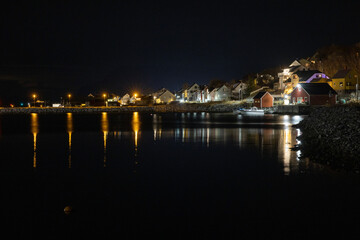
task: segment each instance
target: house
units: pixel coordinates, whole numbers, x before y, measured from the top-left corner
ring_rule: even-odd
[[[211,101],[210,92],[208,86],[204,85],[200,87],[200,93],[198,97],[197,101],[202,103]]]
[[[274,98],[270,93],[265,91],[260,91],[262,92],[258,92],[253,98],[253,105],[258,108],[265,108],[272,107],[274,102]]]
[[[227,86],[225,84],[223,85],[217,89],[215,98],[217,102],[218,101],[227,101],[231,99],[232,93],[231,88]]]
[[[293,90],[297,85],[299,83],[322,82],[326,82],[326,80],[330,79],[327,75],[317,70],[303,70],[293,73],[285,82],[286,87],[285,91],[285,94],[288,94],[293,91]]]
[[[122,105],[128,105],[130,102],[130,95],[128,94],[126,94],[121,98],[120,103]]]
[[[354,70],[350,69],[346,69],[344,70],[339,70],[332,78],[332,80],[331,85],[334,90],[338,92],[339,95],[349,94],[356,91],[356,85],[358,82],[358,73]]]
[[[298,71],[309,70],[310,66],[311,63],[305,59],[299,59],[301,60],[296,60],[291,63],[288,68],[284,68],[282,72],[278,73],[279,82],[278,86],[280,90],[284,90],[286,86],[284,83],[287,80],[296,72]]]
[[[237,99],[239,100],[243,99],[244,95],[246,92],[247,84],[242,82],[243,81],[240,81],[238,82],[234,84],[233,83],[232,90],[232,97],[233,99]]]
[[[200,86],[197,84],[195,83],[188,88],[184,90],[184,96],[183,98],[185,102],[193,102],[197,101],[198,97],[200,94]]]
[[[175,95],[168,90],[164,88],[163,88],[152,94],[151,95],[153,98],[153,102],[157,104],[162,104],[171,102],[175,100],[176,99]]]
[[[325,83],[299,83],[297,86],[290,95],[290,103],[295,104],[321,105],[328,105],[328,104],[332,105],[336,104],[337,98],[337,93],[329,84]]]
[[[210,100],[213,101],[218,101],[216,100],[217,96],[217,92],[218,88],[214,88],[210,93]]]

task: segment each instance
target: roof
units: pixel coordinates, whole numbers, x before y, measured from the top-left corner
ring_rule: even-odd
[[[298,71],[295,73],[298,77],[300,82],[301,81],[305,81],[307,80],[315,74],[322,74],[322,72],[317,70],[309,70],[305,71]]]
[[[269,92],[266,91],[261,91],[257,93],[253,98],[253,99],[257,98],[255,99],[260,99],[261,98],[267,93]],[[269,94],[271,95],[270,92]]]
[[[337,92],[327,83],[301,83],[297,85],[299,85],[310,95],[327,95],[331,93],[333,94],[337,94]],[[295,87],[298,88],[298,87],[299,86]]]
[[[335,78],[345,78],[345,76],[352,70],[348,69],[343,69],[345,70],[340,70],[332,77]]]

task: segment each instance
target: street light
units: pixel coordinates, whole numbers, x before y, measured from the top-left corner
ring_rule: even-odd
[[[69,102],[70,107],[71,105],[71,100],[70,102],[71,96],[71,94],[68,94]]]
[[[36,94],[33,94],[34,104],[34,108],[35,106]]]
[[[106,106],[106,102],[105,97],[106,99],[106,94],[103,94],[104,102],[105,107]]]

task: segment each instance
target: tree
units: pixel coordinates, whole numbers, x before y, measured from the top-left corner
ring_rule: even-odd
[[[209,89],[219,88],[220,87],[225,84],[225,81],[218,79],[212,79],[209,83]]]

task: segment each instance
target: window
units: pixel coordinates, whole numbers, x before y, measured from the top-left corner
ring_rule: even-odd
[[[297,102],[296,101],[296,98],[294,96],[293,98],[293,103]]]
[[[298,103],[302,103],[303,101],[303,97],[297,97],[297,101]]]
[[[304,102],[307,102],[307,97],[304,97]]]

